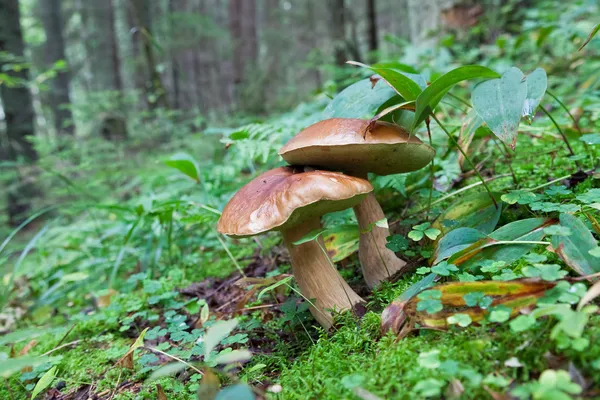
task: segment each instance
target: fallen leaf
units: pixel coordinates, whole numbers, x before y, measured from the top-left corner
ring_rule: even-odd
[[[168,399],[164,391],[164,390],[160,384],[156,384],[157,398],[157,400],[168,400]]]

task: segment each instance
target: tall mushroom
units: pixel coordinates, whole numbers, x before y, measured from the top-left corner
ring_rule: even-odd
[[[341,311],[351,309],[354,305],[363,301],[349,286],[335,268],[324,250],[322,238],[319,243],[312,241],[297,245],[292,244],[312,231],[321,228],[320,217],[324,214],[352,207],[360,202],[374,188],[367,180],[334,172],[314,170],[308,171],[290,167],[281,167],[266,172],[254,179],[238,191],[225,207],[218,223],[218,232],[233,237],[247,237],[271,231],[280,231],[291,257],[292,270],[302,294],[309,299],[315,299],[315,307],[311,307],[311,311],[319,323],[327,329],[331,326],[333,319],[329,310]]]
[[[425,167],[434,157],[435,151],[399,126],[383,122],[377,122],[373,128],[367,131],[370,121],[358,119],[335,118],[318,122],[305,129],[292,138],[279,152],[285,161],[293,165],[310,165],[343,172],[366,179],[369,172],[381,175],[386,175],[413,171]],[[359,256],[365,281],[371,288],[401,270],[407,264],[385,246],[390,229],[371,225],[386,217],[374,194],[370,193],[362,202],[354,207],[360,230]]]

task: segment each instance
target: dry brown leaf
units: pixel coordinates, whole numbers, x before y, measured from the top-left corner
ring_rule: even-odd
[[[578,311],[582,309],[585,305],[589,303],[597,297],[600,296],[600,280],[590,287],[586,293],[581,299],[577,307]]]
[[[160,384],[156,384],[157,396],[157,400],[168,400],[168,399],[164,391],[164,390]]]

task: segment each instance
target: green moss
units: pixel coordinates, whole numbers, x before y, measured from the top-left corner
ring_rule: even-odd
[[[459,364],[456,376],[467,388],[462,398],[473,399],[489,397],[481,385],[469,386],[468,369],[484,376],[495,373],[520,383],[536,379],[540,371],[552,367],[548,354],[572,360],[575,366],[593,381],[600,379],[600,371],[592,369],[592,363],[600,354],[600,317],[592,318],[585,336],[593,343],[586,351],[578,353],[573,351],[561,352],[547,339],[550,321],[546,321],[536,329],[515,335],[506,325],[492,325],[485,327],[476,327],[448,332],[422,331],[398,341],[393,336],[386,336],[377,341],[378,315],[368,314],[360,326],[349,322],[330,337],[322,336],[318,342],[296,361],[283,368],[279,382],[284,390],[277,398],[285,399],[304,398],[334,399],[351,397],[350,392],[342,383],[343,377],[355,374],[362,375],[365,379],[362,387],[383,398],[417,398],[413,390],[416,384],[427,378],[447,380],[449,376],[438,369],[426,369],[419,365],[419,354],[433,350],[440,350],[440,361],[453,360]],[[505,366],[504,361],[516,356],[523,367],[517,368]]]

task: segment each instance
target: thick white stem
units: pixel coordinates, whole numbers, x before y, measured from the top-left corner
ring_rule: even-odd
[[[311,312],[319,323],[326,329],[330,328],[333,322],[333,318],[330,310],[343,311],[352,309],[354,305],[364,301],[361,297],[357,295],[343,279],[323,250],[324,246],[322,239],[317,239],[321,242],[312,241],[296,246],[292,244],[310,232],[321,227],[320,219],[316,217],[300,225],[282,232],[285,243],[291,256],[292,270],[301,292],[306,298],[312,301],[315,307],[311,307]]]
[[[406,262],[396,257],[395,253],[386,247],[387,239],[390,233],[388,228],[373,226],[369,232],[362,233],[369,229],[369,225],[373,224],[378,221],[386,217],[374,194],[370,193],[365,197],[361,203],[354,207],[360,230],[359,257],[363,273],[364,279],[368,286],[372,288],[395,274],[405,266]]]

